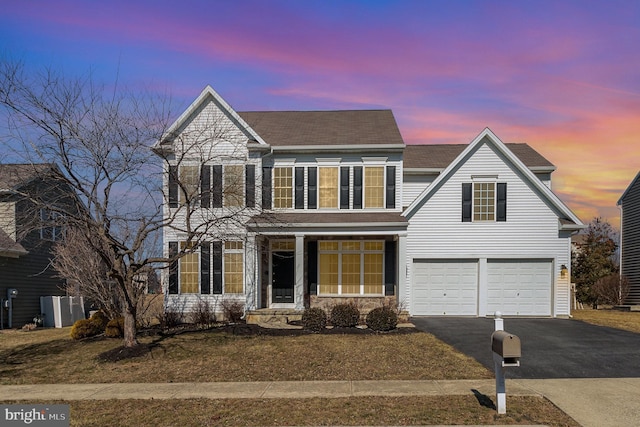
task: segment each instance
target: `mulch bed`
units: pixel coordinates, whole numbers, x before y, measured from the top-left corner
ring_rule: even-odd
[[[178,335],[185,333],[226,333],[238,336],[299,336],[312,334],[331,335],[342,335],[346,334],[353,335],[400,334],[408,334],[418,332],[415,328],[399,328],[386,332],[379,332],[366,328],[327,328],[320,332],[314,332],[302,329],[265,328],[255,324],[236,323],[238,324],[231,324],[219,325],[208,329],[199,328],[193,325],[181,325],[177,327],[166,330],[159,328],[150,328],[139,331],[139,336],[158,336],[163,337]],[[134,347],[128,347],[120,346],[100,354],[96,357],[99,362],[104,362],[111,363],[147,355],[155,344],[139,344]]]

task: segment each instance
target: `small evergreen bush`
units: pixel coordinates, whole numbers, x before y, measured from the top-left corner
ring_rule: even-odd
[[[302,318],[303,329],[310,330],[315,332],[319,332],[325,329],[327,324],[327,316],[325,311],[317,307],[305,309]]]
[[[104,331],[106,336],[110,338],[122,338],[124,335],[124,318],[120,316],[109,321],[106,326]]]
[[[345,304],[338,304],[333,307],[330,314],[330,321],[333,326],[338,327],[342,327],[346,328],[351,327],[355,327],[358,323],[360,318],[360,314],[359,310],[356,305],[351,303]]]
[[[102,333],[105,329],[100,329],[97,324],[90,319],[81,319],[75,322],[71,330],[70,335],[72,339],[77,340],[84,338],[91,337]]]
[[[98,310],[91,316],[90,321],[94,323],[96,327],[100,332],[104,331],[110,319],[107,316],[102,310]]]
[[[376,331],[389,331],[397,328],[398,318],[396,311],[393,307],[384,305],[386,306],[378,307],[369,312],[366,317],[366,324],[369,329]]]

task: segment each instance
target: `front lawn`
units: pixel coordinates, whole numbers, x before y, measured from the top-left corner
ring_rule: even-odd
[[[141,337],[139,341],[150,346],[150,351],[143,356],[115,362],[99,362],[98,355],[121,346],[121,340],[102,338],[75,341],[68,337],[69,328],[36,330],[31,332],[4,331],[0,335],[0,382],[4,384],[73,383],[257,381],[346,380],[411,380],[492,378],[492,374],[483,366],[427,333],[419,332],[379,334],[315,334],[287,336],[236,335],[229,330],[216,330],[189,332],[176,335]]]
[[[600,309],[596,310],[592,309],[572,310],[572,315],[574,319],[597,325],[610,327],[629,331],[631,332],[640,333],[640,312],[628,312],[610,309]]]

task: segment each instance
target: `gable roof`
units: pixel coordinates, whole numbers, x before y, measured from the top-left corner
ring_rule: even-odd
[[[57,167],[53,164],[44,163],[40,164],[0,164],[0,192],[9,192],[18,190],[33,180],[48,174],[51,170]]]
[[[640,171],[631,182],[617,202],[617,205],[621,205],[628,194],[639,181],[640,183]]]
[[[0,229],[0,256],[12,258],[17,258],[28,253],[24,247],[18,243],[13,240],[4,230]]]
[[[370,145],[405,145],[391,110],[340,110],[338,111],[264,111],[242,112],[237,113],[272,147],[300,147]]]
[[[467,157],[477,149],[481,144],[489,144],[504,156],[549,203],[556,208],[560,215],[559,219],[560,229],[577,229],[584,228],[583,224],[577,216],[543,183],[534,174],[489,128],[485,128],[438,176],[413,202],[402,214],[404,217],[411,218],[456,170],[466,161]]]
[[[454,161],[468,146],[468,144],[440,144],[436,145],[407,145],[404,152],[404,170],[427,170],[440,171],[444,169]],[[540,154],[527,144],[519,143],[520,144],[508,143],[506,146],[530,169],[534,171],[546,171],[551,172],[555,170],[555,166]]]
[[[160,139],[154,144],[153,149],[158,150],[165,148],[171,145],[174,139],[197,115],[209,102],[213,102],[241,131],[245,132],[250,139],[262,145],[266,145],[265,141],[252,129],[224,99],[208,84],[196,99],[192,103],[178,118],[168,129]]]

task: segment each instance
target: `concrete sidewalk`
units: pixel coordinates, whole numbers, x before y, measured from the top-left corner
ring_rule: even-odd
[[[11,400],[49,401],[58,400],[154,399],[179,399],[198,398],[221,399],[228,398],[243,399],[288,398],[389,396],[485,395],[495,400],[495,380],[465,380],[435,381],[341,381],[267,382],[161,383],[14,385],[0,386],[0,401]],[[507,411],[509,396],[544,396],[577,421],[584,426],[607,426],[640,425],[640,378],[615,379],[568,379],[534,380],[513,379],[507,380]]]

